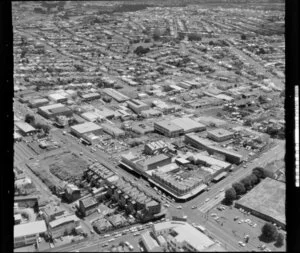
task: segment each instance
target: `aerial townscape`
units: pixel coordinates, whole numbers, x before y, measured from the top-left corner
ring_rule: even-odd
[[[284,110],[285,88],[285,3],[281,0],[131,0],[121,1],[12,1],[14,76],[14,96],[13,100],[14,118],[14,252],[169,252],[286,251],[285,184],[285,131]]]

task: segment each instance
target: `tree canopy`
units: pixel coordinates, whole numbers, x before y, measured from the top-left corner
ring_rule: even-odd
[[[225,200],[229,202],[230,203],[232,203],[234,199],[235,201],[236,197],[236,190],[235,192],[234,188],[230,188],[226,190],[225,193]]]
[[[260,167],[255,167],[252,171],[253,175],[254,174],[259,178],[265,178],[265,172],[264,168]]]
[[[232,188],[236,191],[236,194],[240,195],[246,193],[246,190],[243,184],[239,182],[235,182],[237,183],[232,184]]]
[[[262,234],[265,238],[266,239],[270,241],[275,241],[277,239],[278,233],[277,229],[273,224],[269,223],[265,223],[265,224],[262,228]]]

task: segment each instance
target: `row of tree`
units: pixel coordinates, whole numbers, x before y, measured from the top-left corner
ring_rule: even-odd
[[[238,196],[244,194],[253,187],[260,182],[260,180],[266,177],[266,174],[264,168],[258,167],[257,167],[253,169],[251,174],[247,176],[238,182],[232,184],[232,187],[226,190],[225,193],[225,201],[230,204],[235,200],[236,200]]]

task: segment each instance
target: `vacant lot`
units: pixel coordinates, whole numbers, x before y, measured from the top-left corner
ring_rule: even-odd
[[[60,154],[55,156],[53,161],[49,165],[49,169],[51,173],[63,181],[71,182],[75,184],[79,184],[80,181],[84,170],[87,168],[87,162],[84,160],[78,155],[74,153],[63,153],[65,154]]]

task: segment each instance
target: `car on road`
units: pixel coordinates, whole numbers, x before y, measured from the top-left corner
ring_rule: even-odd
[[[103,245],[102,243],[102,247],[105,247],[109,245],[108,243],[104,243]]]
[[[178,206],[175,208],[179,209],[182,209],[182,206]]]
[[[119,234],[117,234],[113,237],[121,237],[123,235]]]
[[[193,206],[190,208],[195,209],[197,208],[197,206]]]
[[[204,201],[207,202],[211,199],[209,198],[208,198]]]
[[[108,242],[111,242],[115,240],[113,237],[112,239],[108,240]]]
[[[170,205],[168,204],[164,204],[164,206],[168,208]]]
[[[140,233],[135,233],[132,235],[136,236],[140,235]]]
[[[247,168],[247,166],[245,165],[243,165],[243,168]]]
[[[112,235],[108,234],[106,234],[104,235],[105,239],[106,237],[110,237]]]
[[[219,195],[217,195],[216,194],[215,199],[218,199]]]
[[[219,192],[223,192],[224,190],[224,188],[223,188],[219,190]]]

